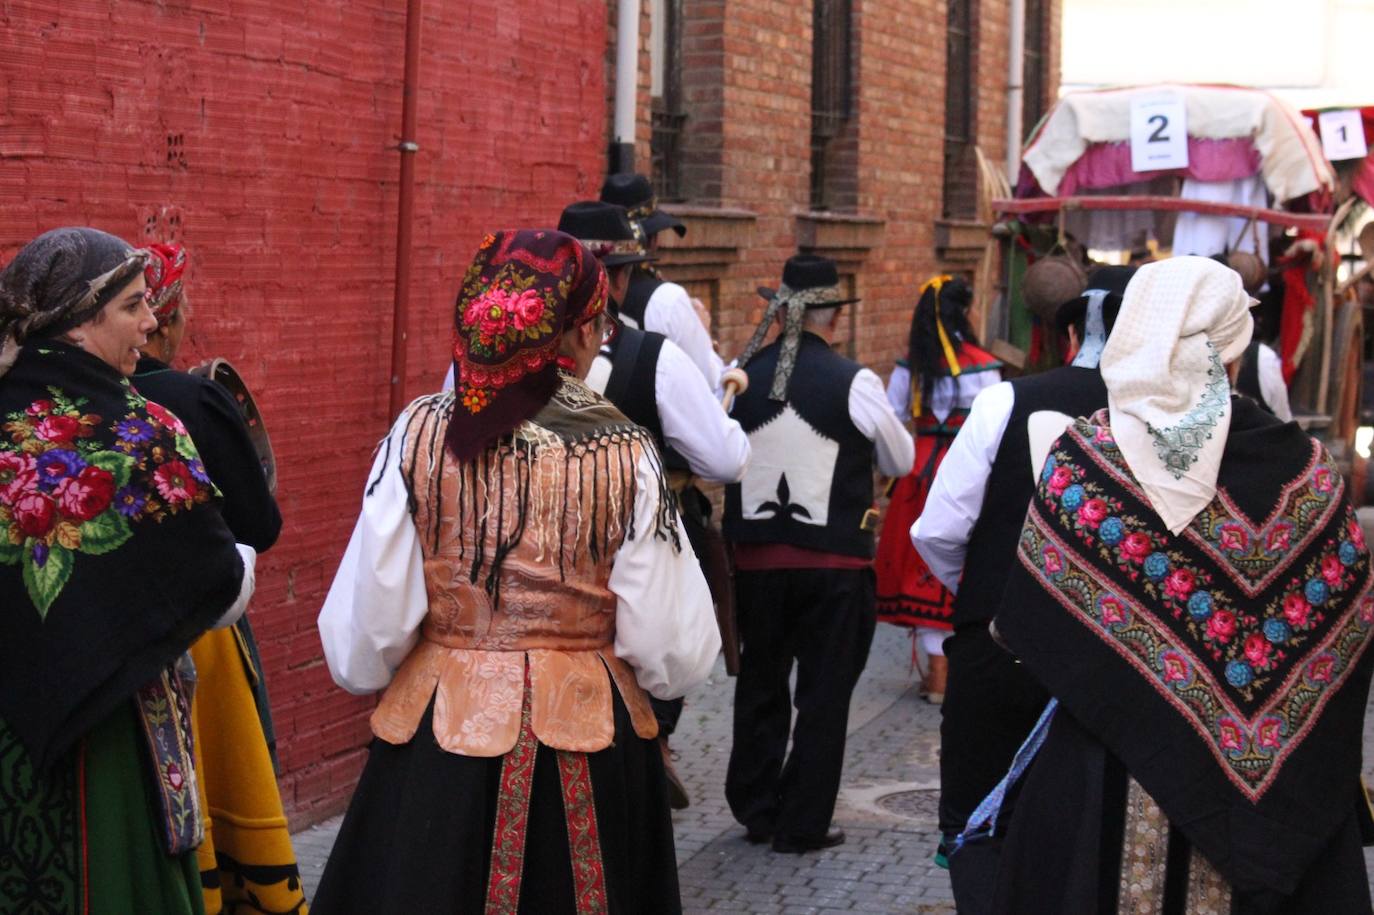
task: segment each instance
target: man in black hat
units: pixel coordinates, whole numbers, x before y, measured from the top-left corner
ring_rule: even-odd
[[[650,264],[644,263],[633,269],[627,294],[621,301],[620,320],[625,325],[662,334],[680,347],[697,367],[713,389],[719,386],[724,363],[713,347],[709,332],[692,299],[681,285],[664,280]],[[653,255],[657,248],[659,232],[671,229],[680,237],[685,236],[687,228],[681,221],[659,209],[649,180],[644,176],[631,173],[620,173],[607,176],[601,191],[601,201],[624,207],[646,254]]]
[[[765,317],[739,359],[750,381],[732,411],[751,439],[752,458],[742,481],[726,489],[725,533],[735,546],[737,599],[743,651],[735,695],[733,743],[726,781],[726,798],[751,843],[772,840],[774,851],[795,853],[833,846],[845,840],[843,833],[830,827],[841,776],[850,696],[866,662],[875,627],[873,465],[892,476],[908,473],[915,457],[912,439],[888,403],[882,384],[873,372],[834,352],[830,346],[842,306],[857,300],[841,298],[834,261],[799,254],[788,260],[779,290],[759,290],[769,301]],[[798,667],[791,754],[785,760],[792,703],[788,679],[795,659]],[[759,348],[773,321],[782,323],[778,340]]]
[[[748,440],[739,423],[729,417],[695,365],[678,346],[661,334],[625,326],[601,349],[585,382],[617,406],[629,419],[651,431],[659,446],[666,470],[678,498],[684,525],[717,602],[729,598],[728,568],[715,543],[720,534],[709,526],[710,502],[693,483],[693,476],[721,484],[739,481],[751,455]],[[588,201],[571,204],[562,214],[557,228],[588,245],[606,267],[611,284],[611,310],[618,314],[633,268],[650,259],[641,249],[623,208],[609,203]],[[672,763],[667,744],[682,713],[683,700],[651,700],[660,729],[659,739],[669,783],[671,804],[676,810],[689,806],[690,798]]]
[[[993,385],[979,394],[935,477],[922,514],[910,531],[914,545],[931,570],[954,593],[954,634],[944,642],[949,678],[942,710],[940,827],[945,837],[936,858],[947,865],[960,914],[984,912],[991,903],[1000,839],[995,836],[950,853],[952,838],[962,830],[976,807],[1006,773],[1017,749],[1033,728],[1049,696],[992,637],[988,626],[1002,598],[1002,586],[1015,559],[1020,531],[1037,483],[1033,466],[1032,417],[1047,411],[1069,416],[1089,416],[1107,405],[1107,390],[1097,367],[1134,267],[1103,267],[1091,273],[1085,293],[1058,307],[1054,322],[1077,353],[1071,365]],[[1011,819],[1004,811],[1000,824]]]

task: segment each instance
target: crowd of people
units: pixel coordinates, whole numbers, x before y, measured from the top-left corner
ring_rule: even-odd
[[[671,811],[691,804],[669,746],[687,694],[705,682],[723,648],[734,683],[733,740],[723,787],[744,839],[788,856],[834,847],[849,705],[880,621],[908,627],[927,664],[921,693],[942,707],[938,862],[948,867],[959,912],[1369,912],[1362,846],[1374,829],[1359,772],[1374,613],[1369,552],[1341,475],[1328,453],[1289,419],[1252,337],[1251,292],[1225,263],[1193,256],[1101,270],[1052,317],[1071,357],[1063,367],[1015,378],[974,336],[969,283],[943,274],[918,288],[907,352],[886,383],[833,346],[847,297],[834,262],[808,253],[789,257],[743,352],[724,364],[701,304],[655,269],[658,233],[686,228],[658,207],[643,175],[610,176],[598,200],[568,204],[556,227],[498,230],[483,238],[456,295],[449,380],[396,417],[359,486],[362,507],[317,622],[326,662],[340,688],[379,696],[366,763],[312,905],[316,912],[680,912]],[[187,325],[186,250],[174,244],[139,249],[95,229],[62,228],[33,239],[0,275],[0,895],[4,912],[307,912],[275,777],[273,727],[248,617],[257,554],[275,544],[282,518],[239,404],[213,380],[172,368]],[[883,515],[874,472],[895,480]]]

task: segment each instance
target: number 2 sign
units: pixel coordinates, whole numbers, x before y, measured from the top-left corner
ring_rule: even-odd
[[[1130,141],[1132,169],[1137,172],[1184,168],[1188,165],[1186,106],[1181,98],[1171,95],[1132,100],[1130,114]]]

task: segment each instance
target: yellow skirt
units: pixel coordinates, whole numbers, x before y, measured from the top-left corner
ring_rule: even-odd
[[[206,837],[197,854],[206,912],[262,912],[304,915],[308,910],[273,767],[253,697],[252,679],[258,675],[237,631],[232,627],[206,633],[190,650],[199,676],[192,708],[195,759]]]

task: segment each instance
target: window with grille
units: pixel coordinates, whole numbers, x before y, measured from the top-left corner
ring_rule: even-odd
[[[841,190],[838,179],[844,168],[840,138],[852,112],[851,49],[851,0],[813,0],[813,39],[811,153],[812,164],[810,204],[813,209],[829,209],[840,204]]]
[[[680,200],[684,197],[681,178],[683,130],[688,117],[683,107],[681,48],[683,0],[652,0],[650,46],[651,98],[651,177],[657,196],[664,200]]]
[[[1048,0],[1026,0],[1025,38],[1023,64],[1023,101],[1022,122],[1024,134],[1028,135],[1046,112],[1046,100],[1048,57]]]
[[[974,0],[948,0],[944,148],[943,217],[954,219],[972,219],[976,212],[976,162],[975,153],[973,59]]]

